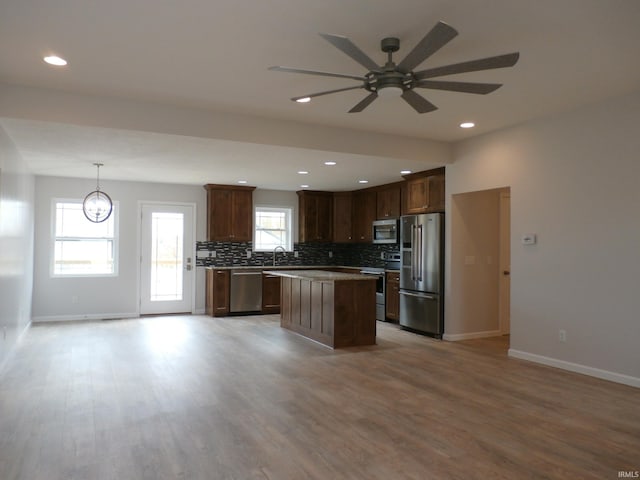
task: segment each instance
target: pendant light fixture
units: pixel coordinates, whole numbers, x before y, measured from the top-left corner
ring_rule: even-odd
[[[104,165],[101,163],[93,163],[97,168],[97,183],[96,190],[89,193],[85,198],[83,202],[83,211],[87,219],[92,222],[97,223],[103,222],[109,218],[113,209],[113,204],[111,198],[104,192],[100,191],[99,176],[99,168]]]

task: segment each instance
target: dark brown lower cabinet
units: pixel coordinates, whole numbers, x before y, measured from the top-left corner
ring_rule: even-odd
[[[221,269],[206,268],[206,314],[212,316],[224,316],[229,314],[229,303],[230,271]]]
[[[386,279],[385,306],[386,310],[385,314],[386,318],[395,322],[399,322],[399,273],[393,272],[386,272]]]
[[[281,277],[265,273],[263,273],[262,280],[262,313],[269,314],[280,313]]]
[[[282,285],[281,326],[328,346],[335,348],[360,345],[375,345],[376,330],[375,307],[375,282],[368,280],[353,280],[319,281],[306,279],[282,277]]]

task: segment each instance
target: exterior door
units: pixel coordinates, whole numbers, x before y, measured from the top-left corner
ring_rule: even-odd
[[[510,193],[500,193],[499,214],[500,221],[499,242],[499,266],[500,270],[499,275],[499,322],[501,334],[505,335],[510,333],[510,234],[511,230],[510,225]]]
[[[141,236],[140,275],[141,285],[140,314],[191,313],[194,308],[193,290],[195,266],[194,249],[194,205],[179,205],[146,203],[141,205]]]

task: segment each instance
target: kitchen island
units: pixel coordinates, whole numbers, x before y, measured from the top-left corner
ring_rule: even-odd
[[[281,326],[332,348],[375,344],[376,332],[376,302],[375,298],[376,280],[370,276],[319,270],[272,270],[265,273],[282,277],[281,282]]]

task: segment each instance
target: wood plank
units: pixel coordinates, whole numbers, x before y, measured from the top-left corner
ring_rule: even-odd
[[[590,479],[619,478],[618,471],[638,471],[640,444],[640,389],[506,357],[508,337],[452,343],[412,334],[388,323],[378,323],[377,345],[332,350],[280,328],[277,315],[214,318],[204,315],[160,317],[104,322],[82,322],[31,327],[0,374],[0,472],[3,480],[147,478],[162,479],[358,479],[475,478]]]

